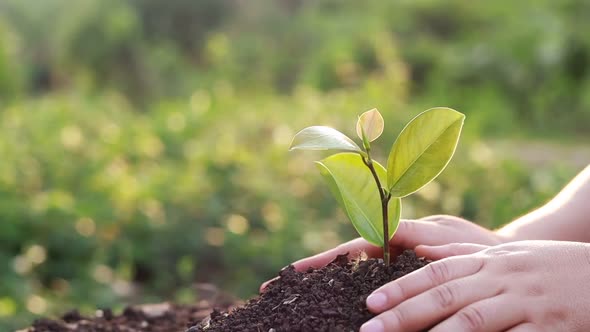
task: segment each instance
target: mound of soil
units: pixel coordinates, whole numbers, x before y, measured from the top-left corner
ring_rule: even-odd
[[[291,331],[358,331],[361,325],[374,316],[365,306],[365,300],[376,288],[424,266],[429,262],[421,258],[417,258],[413,251],[407,250],[387,268],[381,260],[373,259],[349,262],[346,255],[338,256],[331,264],[318,270],[310,269],[305,272],[297,272],[291,265],[280,272],[280,278],[270,284],[260,296],[247,302],[245,306],[223,313],[214,309],[209,319],[192,328],[187,332],[226,332],[259,331],[268,332]]]
[[[346,255],[339,256],[329,265],[318,270],[310,269],[305,272],[297,272],[291,265],[280,272],[280,278],[268,285],[266,290],[259,296],[250,300],[244,305],[239,301],[233,301],[226,296],[204,299],[192,306],[183,306],[167,303],[129,307],[116,316],[110,309],[98,310],[95,316],[81,316],[76,310],[67,313],[57,320],[39,319],[34,322],[32,327],[18,332],[239,332],[328,331],[358,331],[361,325],[374,316],[365,308],[365,300],[370,293],[379,287],[425,265],[429,262],[417,257],[413,251],[408,250],[398,257],[394,263],[387,267],[379,260],[373,259],[349,262]]]

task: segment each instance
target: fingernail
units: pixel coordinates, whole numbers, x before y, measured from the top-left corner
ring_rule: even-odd
[[[375,319],[374,319],[362,325],[360,329],[360,332],[383,332],[385,331],[384,326],[381,320]]]
[[[369,307],[372,309],[376,310],[380,310],[385,309],[386,303],[387,303],[387,299],[385,295],[381,293],[373,293],[368,297],[366,301],[367,307]]]

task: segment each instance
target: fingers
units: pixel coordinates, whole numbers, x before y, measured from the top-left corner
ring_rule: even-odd
[[[444,244],[450,241],[440,237],[435,230],[438,226],[435,222],[416,220],[401,220],[397,230],[394,236],[390,242],[390,246],[411,249],[422,243],[439,244]],[[371,244],[361,238],[358,238],[340,245],[337,247],[313,256],[302,259],[293,264],[298,271],[303,271],[310,267],[318,268],[326,265],[336,258],[337,256],[348,252],[350,257],[354,257],[358,256],[360,252],[364,252],[370,257],[380,257],[382,250],[378,247]]]
[[[357,257],[364,251],[368,256],[373,257],[379,255],[382,249],[372,245],[363,239],[360,238],[355,239],[340,245],[334,248],[313,256],[302,259],[297,261],[292,264],[297,271],[306,271],[309,267],[318,268],[325,266],[334,260],[339,255],[348,253],[350,257]]]
[[[437,215],[432,215],[421,218],[417,220],[425,221],[429,221],[438,222],[451,220],[464,221],[468,221],[464,219],[459,217],[448,215],[443,214],[439,214]]]
[[[260,287],[259,286],[259,291],[260,293],[264,292],[264,291],[269,284],[279,279],[279,277],[275,277],[275,278],[266,281],[262,283]]]
[[[485,262],[480,257],[474,256],[457,256],[434,262],[420,269],[387,284],[379,288],[370,295],[367,299],[367,307],[373,312],[380,313],[387,309],[391,308],[412,297],[452,280],[469,276],[481,270]]]
[[[503,294],[479,301],[465,307],[432,329],[431,332],[444,332],[448,331],[467,332],[474,331],[489,332],[504,331],[522,322],[527,318],[524,310],[525,306],[518,298],[510,295]]]
[[[295,262],[292,264],[297,271],[305,271],[309,268],[320,268],[325,266],[334,260],[339,255],[348,253],[348,256],[352,258],[358,257],[362,253],[364,253],[371,257],[379,256],[383,252],[381,248],[372,245],[363,239],[362,238],[358,238],[342,244],[334,248],[310,257],[304,258]],[[270,283],[278,278],[277,276],[276,278],[266,281],[260,286],[259,291],[262,292]]]
[[[310,257],[304,258],[295,262],[292,264],[297,271],[305,271],[309,268],[320,268],[325,266],[334,260],[339,255],[348,253],[349,258],[355,258],[364,253],[370,257],[377,257],[381,255],[382,249],[371,244],[362,238],[358,238],[342,244],[334,248]],[[266,281],[260,286],[259,291],[263,292],[266,287],[275,280],[279,277]],[[394,249],[391,254],[395,255],[397,253]]]
[[[445,242],[445,237],[441,238],[440,232],[435,231],[441,227],[432,221],[420,220],[409,220],[401,219],[395,234],[390,241],[390,246],[397,246],[405,248],[413,248],[420,244],[426,243],[433,244],[444,244],[449,242],[447,239]]]
[[[451,281],[431,289],[407,300],[390,310],[386,311],[374,318],[381,321],[385,327],[386,326],[393,331],[417,331],[429,327],[461,309],[471,304],[494,296],[499,292],[499,288],[488,285],[480,276],[472,276]],[[460,331],[455,329],[446,329],[443,331]]]
[[[326,265],[335,259],[337,255],[340,255],[348,252],[350,257],[357,257],[359,253],[364,252],[370,257],[381,257],[382,249],[369,243],[362,238],[358,238],[340,245],[337,247],[313,256],[302,259],[293,263],[294,267],[299,271],[303,271],[310,267],[318,268]],[[409,220],[401,220],[394,236],[390,242],[390,246],[411,249],[422,243],[438,243],[442,244],[447,242],[442,242],[432,227],[437,227],[435,223],[423,221]]]
[[[390,245],[406,248],[413,248],[421,244],[436,245],[442,245],[455,242],[464,242],[487,243],[493,242],[490,238],[491,231],[475,225],[463,219],[455,217],[442,215],[436,215],[416,220],[401,220],[397,230],[394,236],[390,242]]]
[[[436,219],[418,220],[401,220],[397,230],[390,242],[390,246],[411,249],[421,244],[426,243],[433,245],[440,245],[456,241],[455,237],[452,237],[452,233],[447,232],[443,232],[443,236],[436,230],[440,230],[441,225],[437,224]],[[348,252],[350,257],[354,257],[358,256],[360,252],[364,252],[370,257],[380,257],[381,253],[381,249],[369,243],[362,238],[358,238],[341,245],[335,248],[310,257],[305,258],[294,263],[293,264],[298,271],[303,271],[310,267],[318,268],[326,265],[332,261],[338,255]],[[433,218],[438,216],[431,216]]]
[[[431,246],[421,245],[416,247],[415,250],[418,256],[423,256],[433,260],[437,260],[453,256],[464,255],[472,254],[483,250],[489,248],[489,246],[467,243],[453,243],[448,245],[436,246]]]
[[[530,323],[524,323],[519,325],[518,325],[506,331],[507,332],[540,332],[544,330],[540,328],[540,327],[534,324]]]

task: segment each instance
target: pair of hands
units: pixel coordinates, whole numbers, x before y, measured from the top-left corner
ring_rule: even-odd
[[[433,216],[418,220],[403,220],[390,243],[394,254],[406,248],[414,248],[418,254],[437,261],[423,268],[379,288],[367,298],[367,307],[378,316],[361,326],[361,332],[418,331],[431,327],[431,331],[503,331],[516,332],[539,331],[590,331],[590,304],[587,300],[590,296],[590,245],[575,242],[539,241],[513,242],[475,224],[459,218],[448,216]],[[292,264],[299,270],[326,265],[339,254],[349,252],[352,257],[363,252],[372,258],[381,255],[381,248],[373,246],[359,238],[317,255],[298,261]]]

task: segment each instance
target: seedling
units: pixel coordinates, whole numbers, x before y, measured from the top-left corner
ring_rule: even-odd
[[[446,167],[453,155],[459,139],[465,115],[450,108],[438,107],[423,112],[410,121],[398,136],[391,149],[386,168],[371,158],[371,143],[382,134],[384,126],[383,118],[376,108],[359,115],[355,130],[362,143],[362,148],[344,134],[335,129],[324,126],[313,126],[305,128],[296,134],[291,144],[290,150],[330,150],[343,151],[316,162],[321,174],[329,186],[332,193],[343,208],[357,231],[367,241],[383,248],[383,258],[386,265],[390,262],[389,241],[396,231],[401,215],[401,199],[417,191],[436,178]]]

